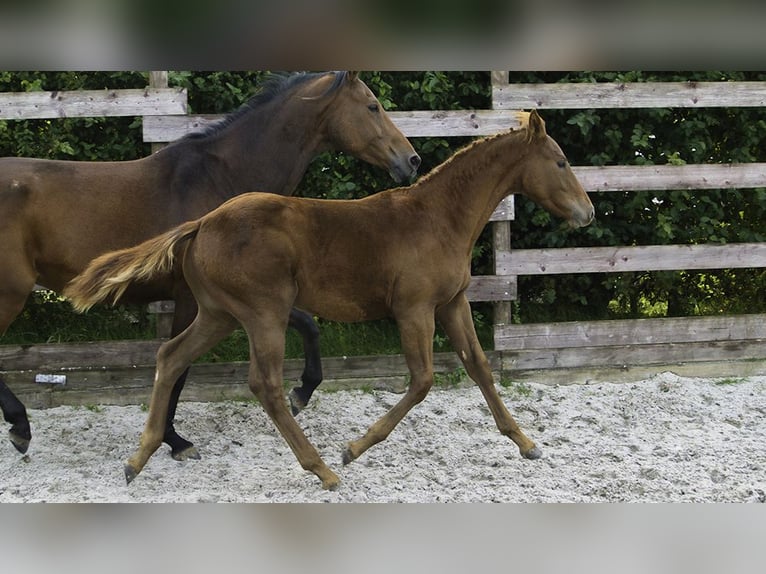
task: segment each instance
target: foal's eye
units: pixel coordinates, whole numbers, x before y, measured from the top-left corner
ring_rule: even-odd
[[[379,107],[377,103],[373,103],[368,105],[368,109],[373,112],[377,112],[379,111]]]
[[[557,161],[557,164],[559,168],[563,168],[565,167],[567,163],[566,160],[562,159],[561,159]]]

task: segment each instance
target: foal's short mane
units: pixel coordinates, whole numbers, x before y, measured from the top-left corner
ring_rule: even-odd
[[[230,113],[221,120],[210,125],[199,131],[188,134],[179,140],[198,140],[218,134],[228,126],[250,112],[272,101],[297,87],[325,74],[324,72],[316,73],[308,73],[300,72],[291,74],[277,73],[269,73],[264,80],[260,82],[257,88],[257,93],[244,103],[236,110]],[[335,78],[332,84],[320,97],[326,96],[337,90],[343,83],[347,76],[347,71],[332,72]]]
[[[452,156],[420,178],[417,183],[424,183],[440,176],[440,174],[452,164],[461,161],[463,157],[469,153],[475,148],[488,142],[508,137],[521,136],[527,129],[523,127],[520,129],[511,129],[508,131],[476,139],[457,151]],[[455,177],[452,173],[450,177]]]

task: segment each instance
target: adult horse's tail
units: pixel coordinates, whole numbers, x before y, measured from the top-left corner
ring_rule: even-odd
[[[62,294],[70,300],[75,309],[82,312],[101,302],[108,300],[114,303],[120,299],[128,287],[135,282],[148,281],[158,275],[172,270],[177,254],[176,248],[178,244],[195,236],[199,230],[200,220],[195,220],[181,225],[161,235],[133,247],[104,254],[95,259],[65,287]]]

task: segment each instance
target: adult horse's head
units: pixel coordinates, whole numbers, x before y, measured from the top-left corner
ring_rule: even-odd
[[[594,219],[594,208],[588,196],[574,174],[563,152],[554,139],[547,135],[544,122],[534,109],[522,120],[522,124],[527,123],[526,134],[528,150],[521,180],[521,193],[554,215],[567,221],[572,228],[587,226]]]
[[[407,139],[393,123],[374,94],[359,78],[357,72],[338,72],[322,78],[317,82],[319,89],[316,93],[305,97],[319,100],[332,99],[333,104],[326,106],[322,122],[328,138],[335,149],[346,152],[372,164],[386,169],[397,183],[413,178],[422,160]]]

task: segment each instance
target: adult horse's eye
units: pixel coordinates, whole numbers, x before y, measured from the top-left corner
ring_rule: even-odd
[[[557,161],[557,164],[559,168],[563,168],[565,167],[567,163],[566,160],[562,159],[561,159]]]
[[[379,107],[377,103],[373,103],[368,105],[368,109],[373,112],[377,112],[379,111]]]

